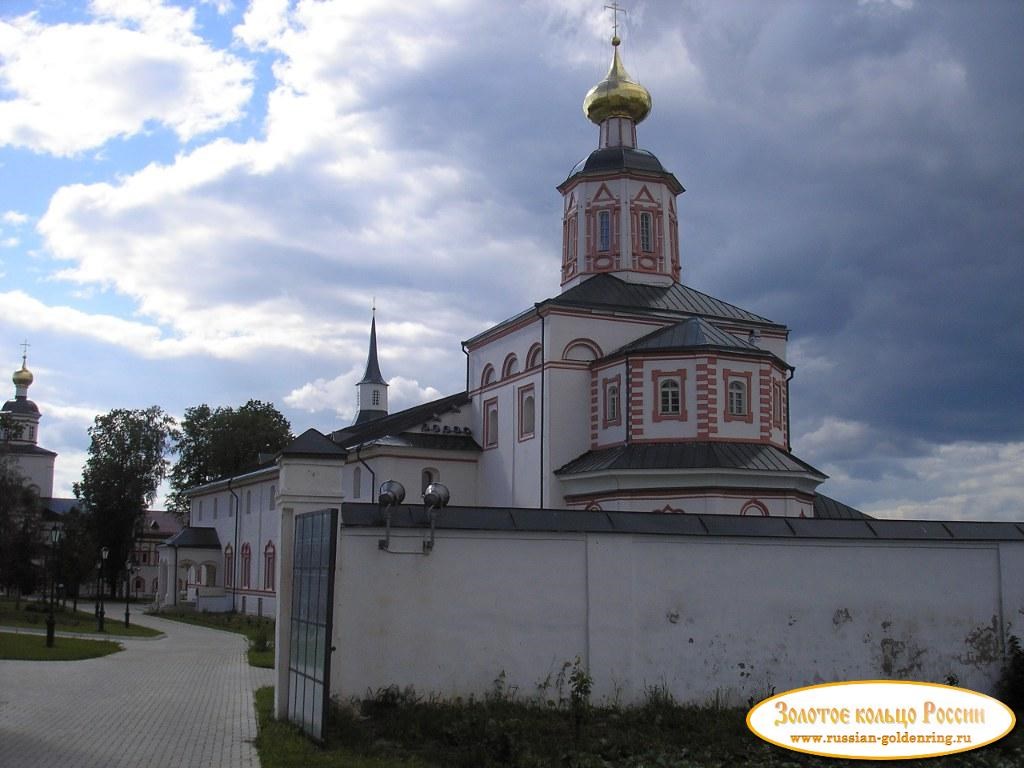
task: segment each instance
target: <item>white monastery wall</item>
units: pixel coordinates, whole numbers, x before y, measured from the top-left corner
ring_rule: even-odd
[[[799,686],[835,680],[890,678],[944,682],[951,673],[966,687],[990,692],[1001,661],[1002,629],[1024,611],[1024,544],[657,536],[649,535],[438,531],[435,548],[430,556],[393,556],[377,550],[381,529],[342,528],[338,556],[331,693],[347,699],[392,683],[446,696],[484,694],[500,672],[527,697],[579,654],[594,677],[594,700],[639,701],[650,687],[662,686],[680,701],[702,703],[714,697],[734,703]],[[406,548],[416,549],[423,532],[399,531],[392,536],[413,538]]]

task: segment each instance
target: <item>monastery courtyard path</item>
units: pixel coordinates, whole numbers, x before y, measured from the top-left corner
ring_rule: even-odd
[[[116,638],[126,650],[101,658],[69,662],[0,661],[0,767],[9,768],[259,768],[259,761],[253,742],[257,732],[253,698],[255,688],[272,684],[273,670],[252,668],[247,664],[245,636],[146,616],[139,621],[167,634],[157,639]],[[107,621],[116,621],[116,611],[109,610]]]

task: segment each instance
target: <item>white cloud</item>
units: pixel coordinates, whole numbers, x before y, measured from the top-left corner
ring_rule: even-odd
[[[294,9],[273,2],[252,4],[235,35],[249,45],[270,47],[280,55],[274,69],[277,85],[269,97],[266,137],[246,141],[214,140],[178,155],[170,164],[154,163],[115,182],[71,185],[58,189],[38,226],[49,254],[67,265],[56,276],[81,288],[99,287],[131,298],[138,310],[127,334],[102,334],[110,342],[142,349],[151,357],[199,353],[231,358],[254,357],[281,346],[351,365],[364,356],[367,315],[352,315],[375,295],[396,333],[381,357],[402,361],[390,372],[415,375],[413,366],[427,357],[457,366],[452,381],[461,379],[457,339],[503,317],[484,296],[493,284],[513,286],[531,299],[530,280],[555,287],[557,262],[522,224],[527,218],[518,203],[503,198],[469,156],[405,146],[392,106],[377,106],[376,89],[387,92],[450,53],[453,42],[419,26],[424,10],[396,2],[391,15],[356,4],[299,3]],[[435,117],[430,130],[445,131],[449,126]]]
[[[0,240],[0,247],[10,248],[14,248],[20,244],[20,240],[16,237],[11,236]]]
[[[888,489],[885,497],[863,507],[863,511],[876,516],[913,519],[968,520],[1020,520],[1024,514],[1024,443],[992,443],[958,442],[936,447],[925,456],[905,460],[905,468],[913,478],[913,482],[901,481]]]
[[[334,411],[344,421],[353,419],[358,409],[356,385],[362,375],[362,368],[357,368],[332,379],[319,378],[295,389],[285,396],[284,401],[288,406],[312,413],[323,411]],[[388,380],[388,400],[389,412],[397,412],[419,404],[440,398],[441,394],[436,388],[422,385],[413,379],[396,376]]]
[[[4,223],[18,226],[27,223],[29,219],[28,215],[13,210],[9,210],[4,212],[0,218]]]
[[[43,25],[31,14],[0,23],[0,84],[14,96],[0,102],[0,143],[58,155],[70,155],[102,145],[111,139],[141,133],[152,123],[164,124],[185,141],[239,119],[252,91],[252,67],[232,54],[213,49],[194,33],[194,12],[148,0],[94,0],[90,8],[95,20],[89,23]]]

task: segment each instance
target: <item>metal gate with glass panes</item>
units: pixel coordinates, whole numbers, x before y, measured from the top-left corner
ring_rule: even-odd
[[[295,518],[290,644],[288,667],[288,719],[297,724],[311,737],[321,742],[325,739],[329,685],[332,629],[334,566],[336,551],[337,509],[297,514]]]

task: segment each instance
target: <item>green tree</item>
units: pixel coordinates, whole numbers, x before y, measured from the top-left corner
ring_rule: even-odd
[[[168,508],[182,519],[187,517],[189,501],[184,491],[217,477],[234,474],[257,465],[261,454],[272,454],[284,448],[292,439],[289,422],[272,404],[250,399],[246,404],[238,408],[220,407],[213,409],[204,404],[187,409],[181,424],[181,434],[177,444],[178,457],[170,476],[171,493],[168,500]]]
[[[96,418],[93,426],[89,428],[90,444],[81,482],[75,484],[74,491],[90,520],[96,547],[109,547],[106,576],[113,589],[116,584],[120,567],[131,553],[134,534],[143,517],[144,511],[154,500],[160,483],[166,475],[169,462],[166,457],[178,435],[174,420],[156,405],[146,409],[115,409]]]
[[[0,453],[0,583],[9,595],[12,591],[20,598],[20,594],[33,592],[37,575],[34,560],[39,553],[41,539],[42,513],[38,497],[4,455]]]
[[[91,584],[95,576],[95,564],[97,548],[92,527],[92,520],[77,507],[74,507],[62,517],[64,536],[59,548],[60,568],[60,579],[65,586],[65,593],[73,598],[75,611],[82,585]]]

